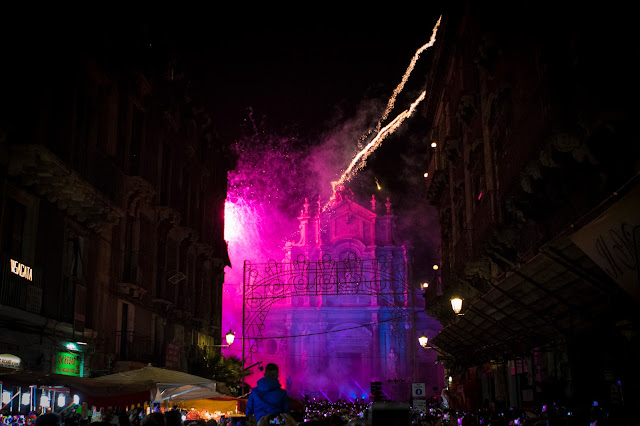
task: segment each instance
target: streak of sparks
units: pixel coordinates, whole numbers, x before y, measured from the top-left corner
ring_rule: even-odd
[[[376,185],[378,190],[380,191],[382,189],[377,178],[375,178]]]
[[[403,89],[419,58],[422,52],[431,47],[432,47],[436,40],[437,31],[441,22],[441,15],[433,28],[430,40],[416,51],[399,84],[394,90],[392,95],[389,100],[387,106],[376,127],[375,132],[379,132],[381,127],[381,123],[388,118],[388,116],[394,108],[395,102],[397,97]],[[363,135],[360,139],[361,142],[365,140],[374,130],[372,129]]]
[[[388,117],[394,106],[398,94],[402,91],[422,52],[433,46],[436,40],[436,34],[441,22],[441,15],[433,28],[431,37],[428,43],[425,44],[417,50],[412,59],[399,84],[395,89],[381,118],[377,125],[376,132],[380,132],[381,124]]]
[[[426,91],[423,91],[417,99],[411,104],[410,108],[399,114],[395,119],[385,126],[381,127],[383,121],[387,119],[394,107],[397,96],[403,89],[419,58],[421,53],[433,46],[436,40],[437,31],[441,22],[441,15],[433,28],[430,40],[416,51],[398,86],[394,90],[392,95],[383,114],[377,124],[375,131],[377,134],[354,158],[338,180],[331,182],[333,194],[337,187],[352,179],[358,171],[363,168],[369,155],[376,149],[386,137],[394,132],[403,123],[405,119],[412,115],[416,107],[426,97]],[[372,133],[372,129],[360,138],[361,142]],[[332,200],[329,200],[322,210],[324,211],[330,204]],[[379,190],[381,189],[376,178],[376,183]]]
[[[401,113],[392,121],[380,130],[380,132],[356,155],[338,181],[332,182],[332,185],[334,189],[354,177],[357,172],[363,168],[369,155],[378,147],[385,138],[394,132],[403,123],[405,119],[412,115],[418,105],[426,97],[426,91],[423,91],[417,99],[411,104],[410,108]],[[324,210],[329,204],[328,202],[323,209]]]

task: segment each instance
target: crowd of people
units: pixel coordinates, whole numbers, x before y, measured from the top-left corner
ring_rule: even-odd
[[[408,404],[379,402],[373,403],[364,399],[347,401],[343,399],[335,401],[305,399],[303,410],[292,410],[287,394],[278,381],[278,367],[274,364],[267,364],[264,376],[251,391],[247,400],[246,415],[222,416],[217,420],[213,419],[207,420],[189,417],[189,412],[175,408],[163,412],[155,406],[149,415],[142,406],[127,411],[111,410],[90,413],[84,408],[69,409],[57,414],[47,413],[37,416],[32,413],[17,420],[14,416],[3,416],[1,426],[171,426],[262,426],[274,425],[295,426],[341,426],[396,425],[428,426],[467,425],[514,426],[584,425],[595,426],[640,424],[627,413],[614,409],[604,409],[595,402],[588,408],[574,411],[562,405],[553,403],[545,404],[534,410],[496,410],[493,406],[473,412],[453,409],[445,397],[425,400],[426,409],[415,410]]]
[[[359,400],[349,401],[340,399],[335,402],[324,400],[309,400],[305,401],[305,407],[304,418],[307,422],[324,425],[342,425],[363,423],[367,417],[367,414],[372,404],[363,399]]]
[[[257,417],[253,414],[232,416],[223,416],[217,420],[188,419],[185,411],[175,408],[164,412],[156,411],[146,415],[141,407],[124,412],[106,410],[97,422],[91,416],[83,418],[75,411],[24,416],[18,421],[15,416],[2,416],[2,426],[85,426],[266,426],[270,425],[299,426],[360,426],[376,424],[403,424],[419,426],[478,425],[506,426],[521,425],[537,426],[558,425],[633,425],[638,424],[615,410],[606,410],[596,405],[586,412],[573,412],[568,408],[558,404],[543,405],[534,410],[522,410],[510,409],[505,411],[484,409],[471,412],[446,408],[436,399],[429,399],[426,411],[413,410],[406,404],[398,404],[404,409],[396,410],[384,410],[385,404],[373,404],[364,400],[349,401],[306,400],[303,410],[294,410],[289,413],[267,414]],[[389,413],[402,423],[386,423]]]

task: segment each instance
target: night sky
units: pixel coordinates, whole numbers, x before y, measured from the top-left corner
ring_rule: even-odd
[[[260,132],[294,132],[309,144],[316,144],[349,121],[358,121],[361,126],[347,142],[355,147],[358,137],[375,125],[380,115],[369,113],[372,106],[384,107],[406,70],[416,50],[428,41],[440,13],[434,3],[419,10],[404,9],[395,17],[384,11],[368,13],[354,19],[299,21],[292,18],[276,22],[239,21],[230,32],[219,33],[220,29],[208,27],[201,38],[198,34],[204,29],[195,29],[175,35],[181,40],[184,52],[202,63],[198,68],[199,78],[210,83],[212,106],[216,126],[222,137],[232,140],[241,134],[243,125],[248,125],[250,109]],[[368,208],[371,194],[375,193],[382,205],[386,196],[391,196],[395,211],[406,219],[399,227],[403,239],[410,236],[419,262],[416,266],[419,279],[432,278],[423,275],[432,273],[430,266],[437,261],[436,249],[438,242],[436,215],[425,200],[423,172],[426,167],[426,136],[428,131],[420,114],[413,114],[395,134],[387,138],[369,159],[365,168],[350,185],[358,197],[357,201]],[[431,57],[428,49],[421,56],[402,93],[398,96],[395,108],[383,125],[407,108],[425,86]],[[376,192],[375,178],[380,181],[384,191]],[[191,43],[193,31],[200,43]],[[368,112],[368,122],[359,119]]]
[[[296,126],[307,136],[326,130],[327,125],[338,117],[355,113],[359,102],[373,98],[386,102],[400,80],[417,48],[427,42],[440,12],[434,7],[423,8],[413,15],[411,9],[403,9],[399,15],[387,18],[388,11],[370,11],[352,19],[341,15],[338,19],[327,20],[309,15],[299,18],[292,16],[285,18],[246,19],[239,18],[221,27],[213,25],[192,28],[174,27],[156,22],[151,23],[153,28],[180,43],[179,50],[200,62],[199,78],[210,83],[212,105],[218,129],[224,137],[234,138],[247,115],[248,108],[252,108],[255,116],[265,118],[272,127]],[[428,59],[425,53],[407,87],[416,90],[424,85]],[[404,109],[404,104],[398,103],[396,113]]]
[[[249,123],[250,111],[261,132],[295,134],[308,145],[316,144],[348,122],[359,120],[352,137],[344,142],[355,147],[359,136],[376,125],[379,116],[370,111],[375,107],[383,109],[407,68],[416,50],[428,41],[440,13],[436,1],[418,7],[366,9],[331,10],[327,4],[320,10],[297,11],[287,10],[249,11],[249,5],[239,5],[234,12],[188,10],[184,7],[156,13],[110,15],[74,13],[51,19],[21,15],[5,22],[2,31],[2,48],[10,56],[15,53],[15,72],[33,75],[34,79],[43,78],[50,69],[60,69],[79,52],[96,53],[103,63],[117,71],[120,59],[125,64],[135,55],[147,56],[160,65],[173,55],[184,59],[175,71],[185,73],[193,83],[191,93],[197,101],[206,104],[212,113],[214,124],[222,139],[230,143],[241,136]],[[415,114],[369,158],[366,168],[352,184],[360,202],[367,207],[377,177],[387,193],[379,195],[380,204],[390,194],[397,212],[416,209],[416,199],[425,204],[422,175],[426,166],[424,137],[427,131],[419,114]],[[425,87],[430,58],[430,50],[423,53],[389,117],[383,126],[405,109]]]
[[[273,8],[258,10],[248,4],[212,10],[200,10],[183,6],[162,10],[139,12],[117,10],[75,10],[73,14],[60,10],[50,16],[26,14],[22,11],[4,11],[0,34],[0,45],[7,63],[14,63],[16,72],[42,78],[49,68],[62,66],[76,53],[85,51],[91,54],[97,52],[107,43],[117,54],[126,55],[125,50],[136,44],[136,55],[153,57],[159,63],[171,53],[189,61],[187,73],[196,83],[198,100],[207,103],[214,116],[216,128],[224,139],[236,139],[251,107],[254,116],[275,129],[294,127],[305,137],[312,138],[319,133],[328,131],[335,123],[355,115],[361,102],[373,99],[385,103],[400,80],[417,48],[428,41],[433,27],[441,11],[436,1],[429,4],[395,9],[388,5],[384,8],[331,9],[329,5],[304,11]],[[423,55],[405,89],[406,98],[398,100],[392,118],[406,107],[417,91],[424,88],[429,58],[428,50]]]

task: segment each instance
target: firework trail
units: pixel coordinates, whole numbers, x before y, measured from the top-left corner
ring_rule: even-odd
[[[391,122],[381,129],[379,133],[356,155],[338,181],[332,182],[334,188],[343,184],[353,178],[357,172],[363,168],[369,155],[378,147],[385,138],[391,134],[403,123],[405,119],[412,115],[418,105],[426,97],[426,91],[423,91],[417,99],[411,104],[410,108],[401,113]]]
[[[440,16],[433,29],[429,42],[425,44],[417,50],[412,59],[399,84],[394,90],[385,110],[376,127],[375,131],[377,134],[353,159],[338,181],[331,182],[333,192],[335,192],[335,188],[352,179],[358,171],[363,168],[369,155],[378,148],[382,141],[391,134],[403,123],[405,119],[412,115],[418,104],[426,97],[426,91],[423,91],[417,99],[411,104],[410,108],[399,114],[395,119],[385,126],[381,127],[383,121],[387,119],[389,114],[393,110],[397,96],[402,91],[422,52],[433,46],[436,40],[436,36],[441,20]],[[373,131],[370,131],[359,140],[362,141]],[[324,211],[330,204],[332,199],[323,208]]]
[[[378,123],[375,131],[379,132],[381,127],[381,123],[388,118],[388,116],[393,109],[398,94],[402,91],[420,56],[425,50],[433,46],[436,40],[436,34],[442,19],[440,16],[432,31],[431,37],[428,43],[419,48],[414,55],[398,86],[397,86],[388,102],[387,108],[385,110]]]
[[[370,130],[362,136],[360,140],[361,142],[374,131],[379,133],[383,121],[387,119],[394,107],[397,96],[401,93],[421,54],[426,50],[435,44],[437,31],[441,22],[441,15],[433,28],[430,40],[416,51],[399,84],[394,90],[392,95],[389,100],[386,108],[377,124],[375,130]]]

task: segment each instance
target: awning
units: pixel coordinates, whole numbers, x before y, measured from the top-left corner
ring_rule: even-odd
[[[179,385],[163,383],[157,383],[155,386],[155,390],[152,390],[152,400],[157,402],[164,401],[179,401],[201,399],[210,398],[216,396],[221,396],[221,394],[216,391],[216,382],[210,383],[203,383],[195,385]]]
[[[178,371],[155,367],[149,365],[142,368],[95,378],[96,382],[106,384],[113,383],[143,385],[151,392],[151,400],[159,402],[162,401],[181,401],[208,398],[222,396],[216,389],[216,382],[212,380]]]
[[[610,324],[639,323],[638,302],[640,295],[639,275],[640,223],[640,174],[610,197],[580,219],[563,233],[538,249],[535,255],[524,265],[515,265],[495,252],[487,253],[497,262],[502,262],[511,272],[490,285],[489,290],[463,305],[463,314],[445,326],[433,340],[434,345],[454,358],[458,364],[477,365],[487,361],[528,354],[536,347],[566,342],[567,337],[598,329],[605,318]]]
[[[610,300],[618,294],[617,303],[623,303],[625,296],[622,291],[589,257],[567,238],[563,237],[544,247],[539,254],[494,285],[487,293],[474,299],[470,305],[463,307],[464,315],[458,316],[454,322],[445,326],[433,340],[434,345],[448,353],[459,361],[475,364],[493,359],[501,359],[507,354],[529,353],[534,347],[565,340],[567,336],[592,329],[602,314],[611,310]],[[623,310],[619,304],[617,309]]]
[[[140,392],[148,389],[143,384],[135,383],[120,383],[122,382],[105,383],[98,382],[92,378],[72,376],[45,372],[17,370],[6,368],[0,368],[0,381],[4,381],[18,385],[27,386],[33,385],[42,386],[61,386],[73,390],[82,392],[89,395],[114,395]]]

